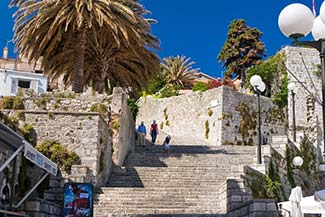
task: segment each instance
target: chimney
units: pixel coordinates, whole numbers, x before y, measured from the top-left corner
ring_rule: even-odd
[[[8,59],[8,50],[7,45],[5,48],[4,46],[3,53],[3,59]]]

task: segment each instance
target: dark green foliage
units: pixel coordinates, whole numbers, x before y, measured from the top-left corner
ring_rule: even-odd
[[[287,74],[285,67],[285,62],[286,58],[284,53],[279,53],[274,56],[270,57],[266,60],[261,63],[261,64],[248,68],[246,72],[246,88],[252,88],[249,82],[250,78],[254,75],[257,75],[262,76],[261,77],[264,82],[266,86],[266,91],[262,94],[269,97],[271,96],[271,89],[275,82],[284,75]]]
[[[0,101],[0,109],[8,109],[23,110],[24,108],[24,103],[22,98],[17,96],[16,97],[10,96],[4,96]]]
[[[32,125],[28,124],[25,124],[22,129],[23,135],[24,133],[24,138],[33,145],[35,146],[37,142],[37,134],[35,130]]]
[[[273,102],[279,106],[281,108],[282,108],[288,105],[288,75],[286,74],[284,74],[284,78],[283,79],[282,84],[279,91],[274,95]]]
[[[194,88],[193,86],[192,91],[201,91],[203,92],[209,89],[208,84],[204,82],[197,82],[194,84]]]
[[[56,163],[57,163],[60,168],[69,173],[71,170],[71,165],[79,163],[80,158],[79,157],[76,153],[72,151],[68,151],[64,146],[59,143],[55,141],[46,141],[36,146],[36,149],[42,153],[47,157]]]
[[[101,103],[96,103],[98,104],[95,104],[90,107],[90,111],[92,112],[96,112],[100,113],[100,114],[105,116],[107,113],[107,106],[105,104]]]
[[[268,173],[265,178],[266,184],[266,193],[269,198],[273,198],[278,200],[276,201],[280,201],[281,200],[280,195],[280,190],[284,191],[281,185],[281,177],[280,179],[278,168],[275,167],[272,160],[269,162]]]
[[[313,177],[317,177],[317,162],[316,151],[315,149],[308,139],[306,135],[305,135],[300,144],[300,150],[301,156],[303,159],[303,164],[301,168],[301,170],[309,176]]]
[[[217,58],[219,62],[223,62],[223,68],[226,68],[225,74],[225,78],[228,79],[234,76],[239,76],[242,80],[244,86],[245,80],[245,73],[248,68],[252,66],[260,64],[262,61],[262,59],[265,55],[265,51],[264,44],[260,40],[262,32],[255,28],[248,27],[245,20],[239,19],[230,22],[229,29],[227,35],[227,39],[222,48]]]
[[[159,98],[164,98],[168,97],[177,96],[179,95],[180,86],[176,85],[167,85],[162,89],[161,89],[159,93],[156,96]]]
[[[286,145],[286,155],[287,171],[287,176],[289,183],[292,188],[296,186],[296,181],[295,183],[293,168],[292,163],[294,156],[289,147],[289,145]]]
[[[135,119],[136,121],[136,118],[139,108],[137,104],[135,99],[133,98],[129,98],[128,101],[128,105],[132,113],[134,121]]]
[[[160,71],[153,76],[149,81],[147,87],[145,89],[147,94],[154,94],[158,92],[164,87],[166,86],[167,82],[167,75],[163,72],[163,68],[161,65],[160,70]]]

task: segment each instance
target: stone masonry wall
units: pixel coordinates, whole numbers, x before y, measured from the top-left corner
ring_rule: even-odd
[[[222,140],[223,144],[240,145],[249,145],[258,144],[258,104],[257,97],[253,95],[249,95],[238,92],[226,87],[223,89],[223,103],[221,119],[222,119]],[[272,99],[261,96],[260,98],[261,118],[261,129],[262,135],[265,133],[270,143],[272,135],[286,135],[286,111],[280,109],[272,103]]]
[[[222,97],[223,87],[202,92],[194,92],[187,95],[183,95],[174,97],[157,99],[151,97],[141,98],[138,104],[139,106],[139,112],[137,118],[137,125],[139,125],[142,120],[147,127],[147,133],[153,120],[157,121],[159,133],[158,137],[163,134],[168,134],[172,136],[171,144],[179,144],[178,137],[183,142],[187,143],[186,145],[204,144],[217,145],[221,145],[221,121],[219,118],[221,114],[222,102]],[[207,133],[206,122],[209,128]]]
[[[37,133],[38,143],[46,141],[56,141],[65,146],[69,150],[75,151],[80,157],[82,166],[88,166],[91,172],[91,180],[94,185],[103,185],[108,179],[111,168],[111,139],[109,134],[107,125],[99,114],[90,113],[50,112],[25,112],[26,122],[34,127]],[[105,167],[104,171],[100,171],[100,163],[104,163]],[[99,162],[101,157],[104,162]]]
[[[123,92],[122,88],[114,88],[113,93],[113,98],[110,106],[111,110],[111,119],[110,126],[113,132],[113,162],[118,166],[122,166],[129,152],[133,152],[135,148],[135,124],[132,113],[128,105],[128,95]]]
[[[160,131],[172,135],[172,144],[179,144],[176,138],[181,138],[186,141],[188,145],[205,144],[212,146],[225,145],[252,145],[258,143],[257,134],[258,130],[257,111],[257,96],[243,94],[233,90],[228,87],[221,87],[203,92],[196,92],[185,95],[174,97],[160,99],[156,99],[151,97],[143,98],[139,101],[139,113],[137,119],[137,125],[143,120],[148,129],[153,119],[157,120]],[[285,135],[286,131],[286,116],[285,111],[278,109],[269,98],[261,97],[261,121],[262,131],[268,134],[269,141],[273,134]]]
[[[286,66],[290,72],[288,74],[289,82],[292,82],[296,84],[295,99],[295,113],[296,127],[297,131],[307,130],[307,128],[312,128],[314,129],[317,125],[318,130],[314,131],[319,135],[310,135],[308,136],[318,138],[318,141],[314,144],[320,148],[322,148],[322,125],[321,125],[323,118],[321,105],[317,102],[314,103],[315,107],[315,119],[307,119],[308,109],[308,98],[313,98],[303,86],[297,81],[295,77],[297,77],[308,90],[317,98],[321,101],[322,97],[321,77],[317,76],[315,72],[318,72],[320,74],[319,68],[316,66],[320,64],[319,52],[315,49],[309,48],[296,47],[292,47],[288,46],[283,49],[286,55]],[[292,96],[293,95],[289,94],[288,101],[289,129],[292,129]],[[293,72],[294,76],[291,74]]]

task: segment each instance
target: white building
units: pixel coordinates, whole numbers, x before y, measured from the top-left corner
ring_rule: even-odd
[[[14,59],[8,58],[8,49],[5,47],[3,51],[3,58],[0,58],[0,96],[15,96],[17,92],[18,88],[32,89],[36,93],[43,93],[47,91],[48,83],[48,79],[43,73],[41,69],[40,63],[30,64],[26,58],[20,58]]]
[[[23,88],[30,89],[34,90],[35,93],[43,93],[47,91],[48,81],[47,77],[45,75],[32,72],[23,71],[19,71],[8,69],[0,69],[0,96],[15,96],[17,92],[18,88]]]

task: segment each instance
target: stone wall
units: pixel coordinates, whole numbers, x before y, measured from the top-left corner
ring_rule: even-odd
[[[258,104],[257,97],[253,95],[249,95],[238,92],[224,86],[223,95],[222,116],[220,117],[222,120],[222,140],[223,144],[240,145],[249,145],[258,144]],[[261,118],[261,128],[262,136],[264,133],[268,137],[268,141],[271,142],[272,135],[286,135],[286,124],[287,122],[286,111],[280,109],[272,103],[272,99],[261,96],[260,98]]]
[[[81,160],[81,165],[88,166],[91,172],[91,182],[96,185],[103,185],[108,180],[111,169],[111,138],[109,134],[107,125],[100,115],[95,113],[54,112],[38,111],[39,112],[26,111],[25,116],[26,122],[32,125],[36,131],[38,143],[46,141],[56,141],[65,146],[69,150],[76,152],[79,156]],[[104,164],[104,169],[100,170],[100,164]],[[105,162],[100,162],[101,160]]]
[[[145,98],[141,98],[138,104],[139,106],[139,112],[137,118],[137,125],[139,125],[141,121],[144,121],[148,131],[153,120],[157,121],[159,133],[158,137],[163,134],[168,134],[172,136],[171,144],[179,144],[184,141],[188,145],[207,144],[216,145],[221,144],[221,121],[219,118],[221,114],[222,102],[222,87],[204,92],[194,92],[187,95],[183,95],[174,97],[157,99],[149,96]],[[207,132],[206,122],[209,126],[209,132]]]
[[[227,217],[279,217],[279,215],[275,201],[271,199],[255,199],[250,201],[238,208],[227,213]]]
[[[59,217],[63,216],[62,213],[62,207],[59,205],[55,203],[50,202],[40,199],[35,199],[35,198],[31,200],[26,202],[25,203],[24,210],[28,216],[29,215],[35,217]]]
[[[206,144],[211,146],[226,145],[252,145],[258,143],[257,134],[258,130],[257,113],[257,97],[237,92],[228,87],[222,87],[202,92],[196,92],[185,95],[174,97],[160,99],[156,99],[151,97],[141,98],[139,102],[139,113],[137,119],[138,124],[143,120],[148,129],[153,119],[157,121],[161,131],[172,136],[173,144],[178,144],[179,141],[185,142],[189,145]],[[280,134],[282,135],[286,133],[286,115],[285,111],[278,109],[269,98],[261,97],[261,121],[262,131],[265,131],[269,138],[274,134]]]
[[[308,130],[308,128],[317,129],[314,131],[315,135],[308,135],[315,138],[315,146],[319,146],[320,149],[323,149],[322,144],[322,122],[323,118],[322,111],[322,106],[315,100],[314,95],[321,103],[322,96],[321,77],[317,76],[317,72],[320,76],[320,69],[316,66],[320,66],[320,62],[319,53],[316,49],[299,47],[292,47],[288,46],[283,49],[286,55],[286,66],[289,72],[288,73],[289,82],[292,82],[296,84],[295,99],[295,115],[296,125],[297,131]],[[292,96],[293,95],[289,94],[288,101],[289,125],[289,129],[292,130]],[[314,99],[314,108],[311,109],[315,112],[313,119],[308,118],[308,114],[310,113],[310,102],[308,102],[308,98]],[[303,84],[308,90],[308,91],[301,85]],[[300,84],[296,78],[301,82]]]

